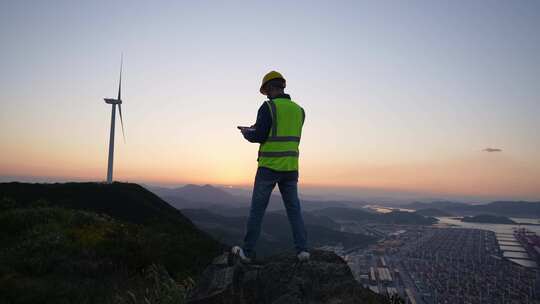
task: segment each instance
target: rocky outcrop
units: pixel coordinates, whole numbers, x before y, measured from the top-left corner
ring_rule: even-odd
[[[188,303],[193,304],[260,304],[297,304],[311,303],[324,304],[383,303],[387,302],[383,298],[362,287],[355,280],[350,269],[344,261],[334,253],[326,251],[313,251],[310,262],[299,263],[293,254],[281,254],[267,259],[259,264],[242,264],[226,253],[214,259],[213,263],[204,271],[198,283],[188,296]]]

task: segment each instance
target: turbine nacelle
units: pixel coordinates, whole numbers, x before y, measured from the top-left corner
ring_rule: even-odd
[[[122,100],[109,98],[105,98],[104,97],[105,103],[110,104],[122,104]]]

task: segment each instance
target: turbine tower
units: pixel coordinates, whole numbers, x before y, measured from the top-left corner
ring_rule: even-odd
[[[122,74],[123,56],[121,56],[120,73],[118,93],[117,99],[109,98],[104,98],[106,104],[112,104],[111,123],[110,131],[109,148],[108,160],[107,179],[107,183],[112,183],[113,179],[113,171],[114,149],[115,124],[116,110],[116,105],[118,105],[119,113],[121,122],[122,130],[122,134],[125,142],[125,136],[123,122],[121,107],[122,102],[121,95]]]

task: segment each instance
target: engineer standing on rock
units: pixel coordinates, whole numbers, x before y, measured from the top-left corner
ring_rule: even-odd
[[[299,146],[305,115],[304,109],[290,99],[290,95],[283,93],[287,83],[282,75],[274,70],[264,76],[260,89],[260,93],[267,96],[269,100],[262,104],[258,111],[256,123],[250,127],[239,127],[245,139],[254,143],[260,143],[258,155],[258,167],[255,179],[250,211],[243,247],[236,246],[232,248],[232,252],[237,255],[245,262],[250,262],[255,256],[254,248],[261,232],[261,224],[272,192],[276,184],[278,185],[292,230],[297,256],[300,261],[306,261],[311,256],[307,250],[307,237],[298,196],[298,170]]]

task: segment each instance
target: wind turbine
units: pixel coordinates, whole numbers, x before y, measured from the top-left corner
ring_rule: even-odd
[[[122,74],[123,56],[121,56],[120,73],[118,93],[117,99],[109,98],[104,98],[106,104],[112,104],[111,123],[110,131],[109,148],[108,160],[107,179],[107,183],[112,183],[113,179],[113,170],[114,148],[115,123],[116,111],[116,105],[118,105],[119,113],[121,122],[122,130],[122,134],[125,142],[125,136],[123,122],[121,107],[122,102],[121,95]]]

